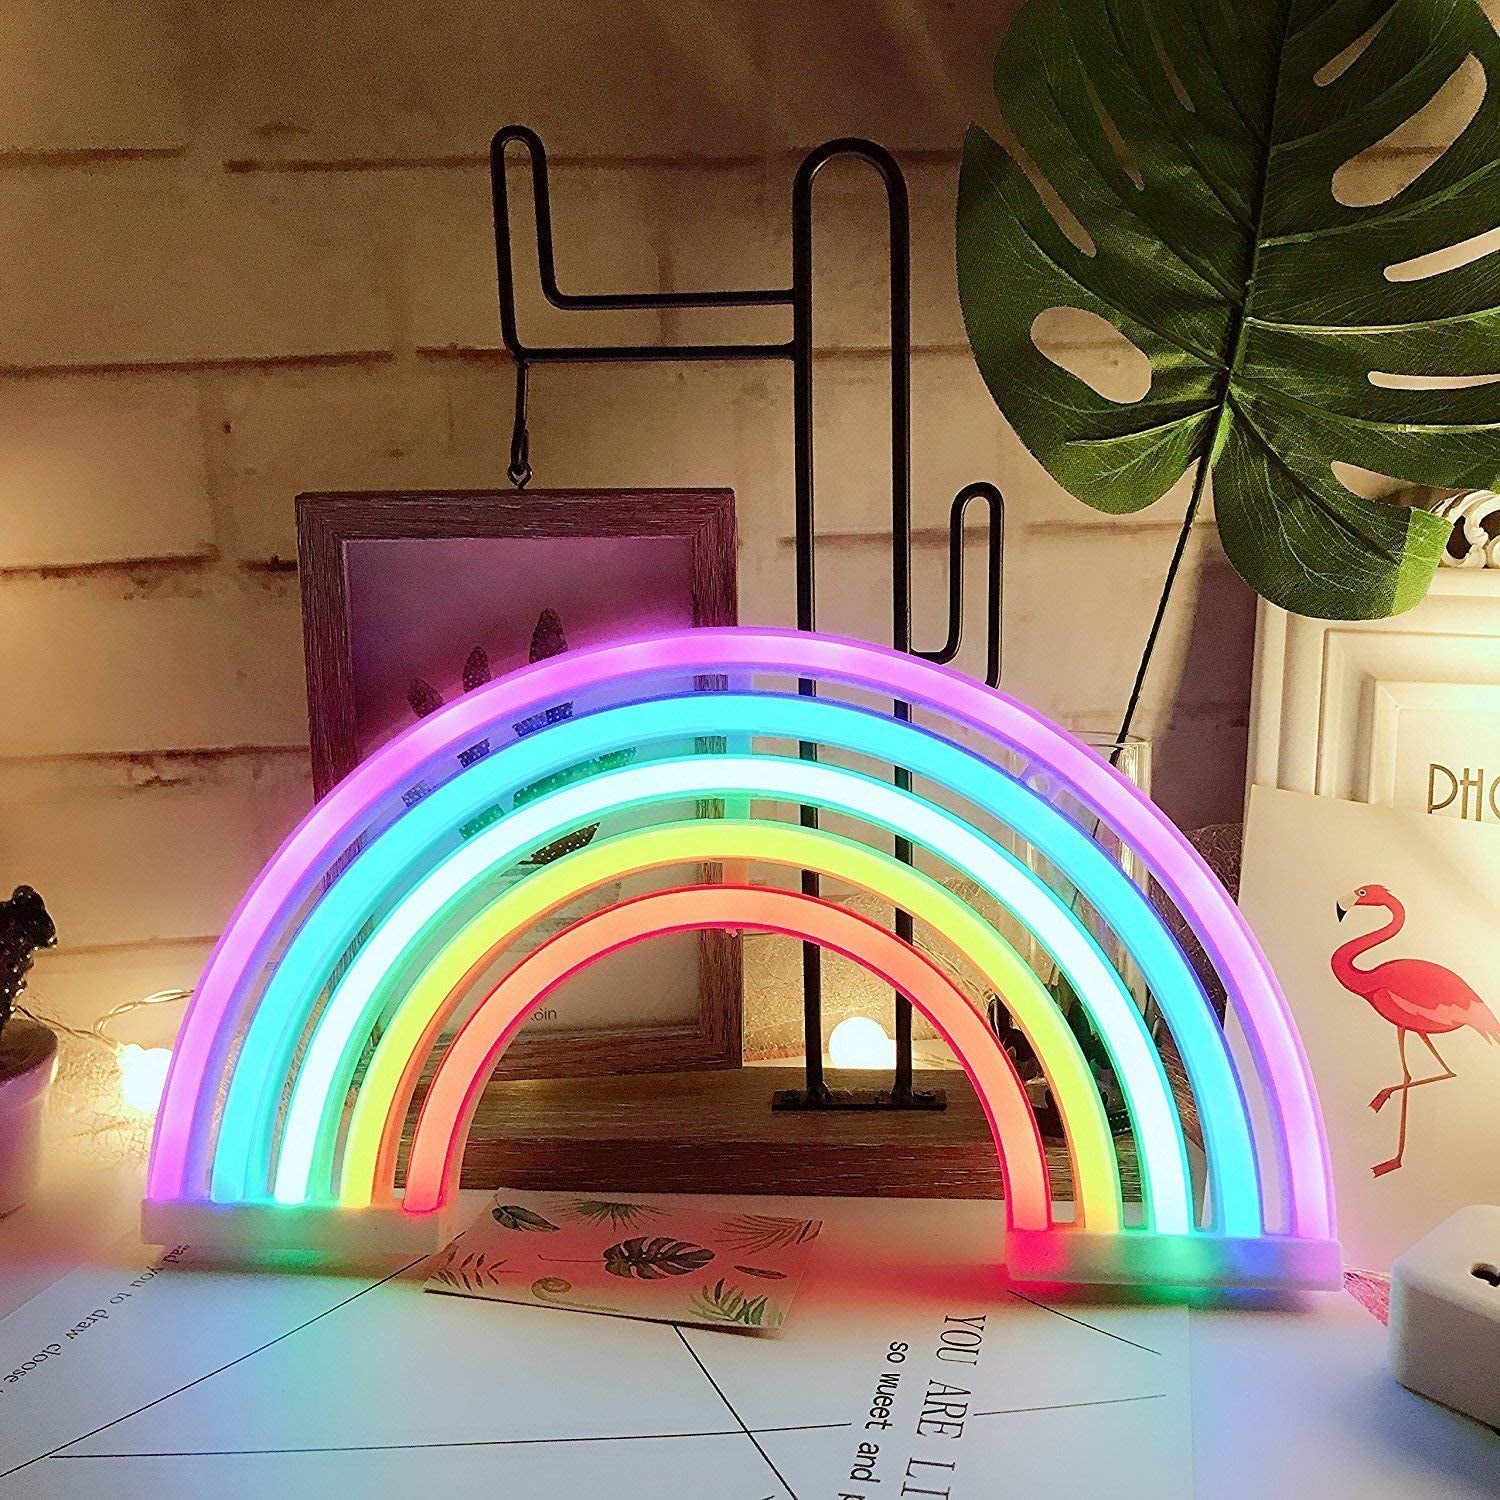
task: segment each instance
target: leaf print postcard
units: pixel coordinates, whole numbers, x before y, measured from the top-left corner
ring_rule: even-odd
[[[575,1194],[501,1189],[482,1215],[439,1256],[425,1286],[430,1291],[619,1316],[747,1331],[773,1332],[781,1328],[822,1226],[821,1220],[725,1210],[720,1201],[684,1196],[583,1197]]]

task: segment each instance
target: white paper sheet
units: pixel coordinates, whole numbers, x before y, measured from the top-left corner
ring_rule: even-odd
[[[789,1323],[777,1337],[760,1337],[423,1294],[420,1264],[390,1279],[206,1271],[188,1251],[150,1275],[153,1257],[126,1245],[112,1262],[79,1270],[0,1323],[0,1496],[275,1496],[280,1500],[340,1493],[585,1497],[721,1497],[725,1500],[869,1500],[902,1494],[960,1500],[1037,1491],[1150,1497],[1191,1492],[1185,1310],[1117,1305],[1006,1289],[986,1255],[1001,1231],[999,1204],[754,1199],[765,1211],[819,1213],[827,1227]]]

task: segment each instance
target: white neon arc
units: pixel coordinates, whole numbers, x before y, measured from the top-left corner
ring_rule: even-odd
[[[791,802],[811,800],[899,831],[970,874],[1037,936],[1077,986],[1115,1058],[1156,1194],[1150,1208],[1161,1232],[1186,1233],[1193,1227],[1190,1180],[1178,1116],[1160,1059],[1130,994],[1079,921],[1035,875],[968,824],[906,792],[857,773],[777,756],[714,756],[655,762],[605,773],[524,806],[469,841],[421,880],[363,946],[323,1011],[295,1081],[276,1168],[274,1194],[280,1202],[303,1203],[317,1188],[310,1182],[320,1121],[351,1050],[351,1039],[366,1033],[412,949],[465,892],[551,835],[555,828],[589,820],[612,807],[640,801],[718,795],[751,787]]]

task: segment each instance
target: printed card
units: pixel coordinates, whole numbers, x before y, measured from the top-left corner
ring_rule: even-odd
[[[782,1327],[823,1221],[719,1210],[691,1197],[620,1199],[501,1189],[484,1213],[438,1258],[425,1286],[430,1291],[634,1318],[771,1333]]]
[[[1303,1040],[1324,1115],[1332,1158],[1340,1236],[1347,1264],[1385,1272],[1402,1251],[1463,1204],[1500,1201],[1500,971],[1495,960],[1500,905],[1500,827],[1256,786],[1251,799],[1240,903],[1276,972]],[[1231,1028],[1231,1040],[1244,1058],[1243,1037]]]

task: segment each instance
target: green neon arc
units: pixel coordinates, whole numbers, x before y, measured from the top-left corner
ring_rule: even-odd
[[[1166,1075],[1129,993],[1087,931],[1038,877],[998,846],[954,816],[859,773],[777,757],[701,756],[605,773],[524,807],[439,865],[370,938],[328,1002],[304,1061],[288,1110],[275,1192],[282,1202],[304,1202],[328,1191],[342,1113],[338,1106],[377,1018],[407,1000],[412,962],[484,883],[534,846],[575,825],[654,803],[738,793],[793,803],[800,800],[865,819],[906,834],[976,880],[1038,937],[1069,974],[1102,1035],[1110,1037],[1141,1144],[1148,1216],[1174,1232],[1187,1232],[1192,1223],[1191,1187],[1182,1132]],[[461,861],[465,878],[448,873]]]

